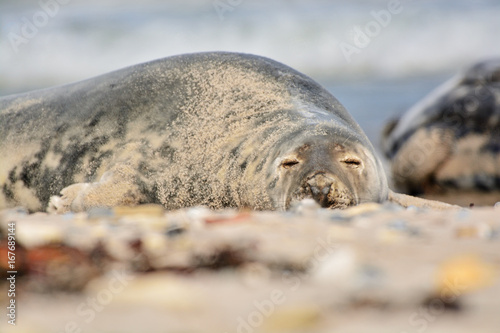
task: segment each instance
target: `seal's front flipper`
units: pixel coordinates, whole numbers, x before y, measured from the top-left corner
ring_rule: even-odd
[[[133,168],[125,165],[121,165],[115,167],[111,170],[104,173],[99,182],[91,183],[79,183],[71,185],[63,189],[60,196],[51,196],[47,209],[48,213],[55,213],[62,214],[68,212],[81,212],[96,207],[111,207],[124,205],[131,206],[144,202],[145,197],[138,184],[136,174]]]
[[[439,210],[456,209],[462,209],[462,207],[456,205],[452,205],[447,203],[410,196],[405,194],[397,193],[389,189],[388,201],[396,203],[404,207],[415,206],[421,208],[427,208]]]

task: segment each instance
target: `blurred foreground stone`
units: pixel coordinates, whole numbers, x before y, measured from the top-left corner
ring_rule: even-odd
[[[16,223],[16,292],[17,318],[15,327],[8,324],[6,318],[0,322],[0,332],[326,332],[497,332],[500,325],[500,208],[477,208],[459,211],[429,211],[390,205],[366,204],[341,211],[318,209],[315,204],[305,201],[289,212],[241,212],[230,210],[215,212],[201,207],[165,213],[161,207],[148,205],[133,208],[97,209],[87,213],[62,215],[28,214],[21,209],[0,211],[1,234],[0,257],[3,291],[0,295],[1,304],[7,304],[7,224]]]

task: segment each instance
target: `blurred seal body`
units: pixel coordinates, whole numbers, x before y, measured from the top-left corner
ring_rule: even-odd
[[[500,190],[500,59],[477,63],[442,85],[413,107],[398,120],[387,127],[383,140],[383,150],[392,163],[392,175],[397,188],[414,194],[452,189],[475,190]]]
[[[169,210],[202,204],[212,208],[241,207],[263,210],[287,209],[296,201],[306,198],[313,198],[324,207],[341,208],[366,202],[387,200],[388,190],[385,175],[370,143],[358,125],[338,101],[310,78],[280,63],[258,56],[230,53],[198,53],[171,57],[135,66],[77,83],[0,99],[0,152],[2,156],[0,167],[0,207],[23,205],[34,211],[48,208],[54,212],[82,211],[93,207],[160,203]]]

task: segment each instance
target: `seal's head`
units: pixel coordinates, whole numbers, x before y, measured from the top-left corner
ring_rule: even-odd
[[[341,140],[332,140],[333,135],[317,135],[313,136],[300,137],[290,142],[289,149],[278,156],[275,160],[274,166],[277,176],[272,184],[273,196],[281,209],[287,209],[296,202],[306,198],[312,198],[324,208],[344,208],[366,202],[381,202],[386,200],[388,188],[386,178],[380,162],[371,149],[352,138]]]

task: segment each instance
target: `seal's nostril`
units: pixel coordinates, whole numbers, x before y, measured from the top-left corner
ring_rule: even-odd
[[[314,197],[315,196],[316,196],[320,194],[320,190],[315,186],[311,186],[311,185],[309,186]]]
[[[319,203],[322,207],[328,207],[330,204],[329,194],[330,194],[332,187],[334,183],[334,180],[322,173],[319,173],[310,178],[307,182],[312,198]]]
[[[322,190],[322,192],[321,190],[322,194],[326,195],[330,192],[331,186],[332,185],[327,185],[329,186],[325,186]]]

